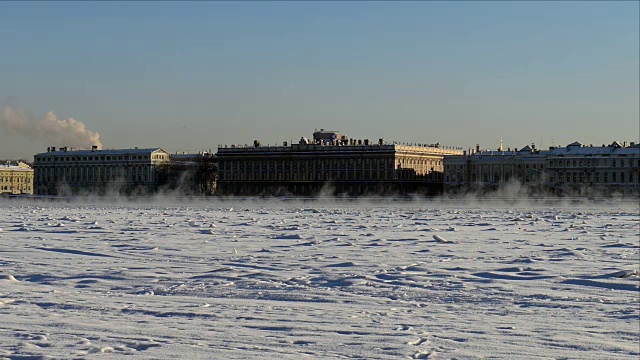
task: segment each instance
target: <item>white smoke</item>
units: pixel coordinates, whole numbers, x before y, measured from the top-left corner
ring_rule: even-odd
[[[93,146],[97,146],[101,150],[102,146],[99,133],[88,130],[85,125],[81,122],[72,118],[66,119],[61,119],[52,111],[47,112],[44,119],[40,120],[31,116],[21,109],[10,106],[5,106],[0,114],[0,128],[5,128],[10,135],[15,135],[28,137],[35,140],[44,140],[46,145],[74,147],[80,149],[89,149]]]

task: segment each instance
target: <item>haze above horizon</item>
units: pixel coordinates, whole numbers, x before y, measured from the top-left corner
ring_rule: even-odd
[[[519,148],[534,142],[539,149],[578,141],[596,145],[640,140],[640,50],[639,2],[240,2],[0,2],[0,158],[28,158],[50,146],[76,146],[99,142],[106,148],[161,147],[171,152],[215,150],[218,145],[251,144],[255,138],[267,146],[298,139],[320,128],[336,130],[353,138],[365,138],[412,143],[440,143],[446,146],[496,148],[502,139],[505,147]]]

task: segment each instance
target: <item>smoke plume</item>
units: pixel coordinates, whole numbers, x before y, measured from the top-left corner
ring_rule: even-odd
[[[0,128],[5,128],[10,135],[15,135],[27,137],[36,140],[42,140],[48,145],[73,147],[79,149],[89,149],[93,146],[97,146],[99,150],[103,148],[100,140],[100,136],[97,132],[89,131],[83,123],[72,118],[66,119],[61,119],[52,111],[47,112],[42,120],[37,119],[28,114],[24,110],[9,106],[5,106],[0,114]]]

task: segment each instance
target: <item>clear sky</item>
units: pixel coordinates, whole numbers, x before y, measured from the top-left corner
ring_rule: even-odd
[[[17,130],[8,116],[17,112],[34,126],[51,117],[67,126],[70,117],[85,125],[87,131],[97,132],[104,148],[161,147],[171,152],[209,150],[225,144],[250,144],[255,139],[270,145],[311,135],[315,128],[335,129],[351,137],[415,143],[435,143],[466,148],[479,144],[484,148],[497,148],[502,138],[506,147],[565,145],[574,141],[597,145],[614,141],[638,141],[640,136],[639,93],[639,2],[473,1],[357,2],[247,2],[0,2],[0,118],[0,158],[31,156],[51,146],[64,146],[41,129],[31,135],[25,125]]]

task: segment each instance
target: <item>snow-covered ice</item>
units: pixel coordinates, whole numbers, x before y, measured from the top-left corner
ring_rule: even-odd
[[[458,359],[492,358],[515,359],[609,359],[638,358],[640,338],[640,217],[637,204],[622,206],[583,205],[579,206],[455,206],[392,202],[378,203],[202,203],[190,205],[158,204],[112,204],[20,203],[0,202],[0,358],[119,358],[125,355],[151,359],[342,358],[381,359],[415,358]]]

